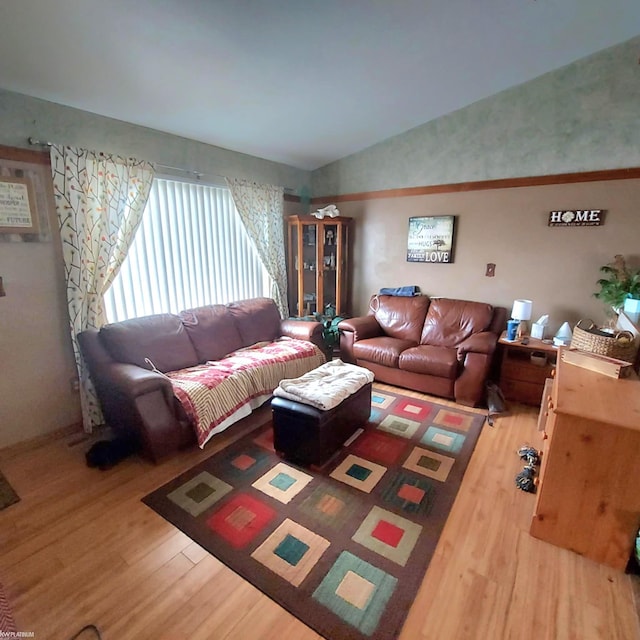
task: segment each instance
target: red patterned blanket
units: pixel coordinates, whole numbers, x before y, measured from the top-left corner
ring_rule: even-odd
[[[287,378],[296,378],[324,363],[324,355],[313,343],[287,338],[267,343],[261,343],[233,352],[221,360],[168,373],[176,396],[195,427],[198,443],[202,448],[212,435],[218,433],[248,414],[254,409],[268,399],[281,380]]]

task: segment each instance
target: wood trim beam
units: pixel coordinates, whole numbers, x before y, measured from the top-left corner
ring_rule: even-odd
[[[310,199],[312,204],[320,204],[356,201],[384,198],[391,198],[484,190],[494,189],[588,182],[634,179],[640,178],[640,167],[606,170],[525,177],[512,178],[412,187],[336,195],[314,197]]]
[[[48,151],[29,149],[0,145],[0,158],[20,162],[31,163],[45,165],[50,165],[50,155]]]

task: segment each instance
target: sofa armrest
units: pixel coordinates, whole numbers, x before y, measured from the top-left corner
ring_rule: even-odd
[[[498,337],[495,333],[488,331],[473,334],[457,345],[457,357],[459,361],[465,360],[465,356],[468,352],[490,355],[494,353]]]
[[[289,319],[281,320],[281,332],[283,336],[302,340],[313,341],[312,338],[322,335],[322,323],[315,321],[310,321]]]
[[[471,406],[476,406],[484,400],[485,392],[485,386],[491,363],[493,353],[495,352],[498,336],[491,331],[475,333],[458,345],[458,361],[462,363],[462,371],[455,383],[454,388],[455,400],[460,404]]]
[[[338,329],[342,332],[349,332],[353,333],[354,342],[359,340],[371,338],[383,335],[383,331],[373,315],[364,316],[342,320],[338,325]]]
[[[489,354],[467,352],[464,357],[464,361],[462,371],[454,384],[454,391],[455,401],[460,404],[474,407],[479,405],[484,399],[486,382],[489,371],[492,358]]]
[[[99,375],[103,384],[129,398],[134,398],[158,390],[166,392],[168,399],[174,395],[170,380],[162,374],[155,371],[145,369],[133,364],[113,362],[99,367]]]
[[[111,362],[96,367],[92,373],[93,378],[107,424],[118,431],[129,436],[133,436],[141,448],[143,455],[156,462],[173,452],[195,441],[195,433],[191,425],[182,421],[176,410],[176,402],[171,381],[163,374],[127,363]]]
[[[287,337],[311,342],[317,346],[320,350],[324,352],[326,347],[323,338],[323,327],[322,323],[315,321],[311,321],[288,319],[283,319],[281,322],[281,334]]]
[[[364,316],[342,320],[338,325],[340,336],[340,356],[343,361],[352,364],[356,364],[356,359],[353,348],[356,341],[375,337],[383,335],[382,329],[373,315],[370,316]]]

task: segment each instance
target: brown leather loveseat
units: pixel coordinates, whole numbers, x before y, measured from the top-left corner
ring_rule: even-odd
[[[425,295],[406,297],[376,295],[371,298],[369,315],[344,320],[339,323],[341,356],[343,360],[369,369],[374,373],[376,380],[393,385],[452,399],[461,404],[475,406],[483,401],[485,383],[499,336],[506,323],[506,309],[479,302],[442,298],[431,298]]]
[[[176,389],[169,376],[182,370],[199,372],[212,363],[223,365],[225,357],[240,352],[236,359],[244,358],[250,346],[257,349],[277,343],[281,346],[287,343],[279,339],[283,336],[314,343],[319,349],[303,347],[312,354],[278,366],[284,377],[295,377],[324,362],[321,323],[281,319],[274,301],[267,298],[257,298],[223,305],[211,305],[174,314],[161,314],[133,319],[106,325],[99,330],[88,330],[78,334],[79,343],[97,393],[107,424],[120,433],[134,438],[145,455],[155,461],[173,452],[196,442],[196,429],[176,396]],[[247,389],[255,380],[264,385],[266,376],[253,371],[242,390],[246,394],[254,393],[252,400],[264,401],[265,393],[270,393],[274,388]],[[245,416],[256,407],[255,403],[248,407],[242,407]],[[226,421],[230,423],[239,418],[234,414]],[[237,390],[226,388],[227,396]],[[223,370],[215,375],[226,376]]]

